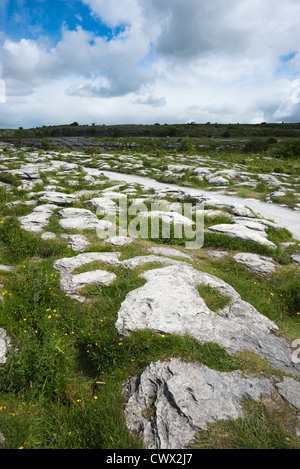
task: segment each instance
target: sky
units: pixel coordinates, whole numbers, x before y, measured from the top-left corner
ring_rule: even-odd
[[[0,0],[0,128],[36,127],[44,125],[58,125],[71,123],[105,125],[118,124],[226,123],[300,122],[300,0]]]

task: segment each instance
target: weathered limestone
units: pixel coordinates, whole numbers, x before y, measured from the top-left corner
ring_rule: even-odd
[[[52,232],[44,232],[43,234],[42,232],[41,238],[44,240],[54,239],[56,238],[56,234]]]
[[[192,259],[192,256],[182,252],[176,249],[167,247],[153,247],[149,249],[149,252],[151,252],[154,254],[162,255],[172,257],[180,257],[188,259]]]
[[[11,272],[15,269],[14,268],[13,266],[3,265],[1,263],[0,267],[0,271],[3,270],[1,271]]]
[[[299,263],[300,265],[300,254],[293,254],[292,253],[291,258],[295,263]]]
[[[62,238],[60,239],[64,239],[68,240],[68,246],[70,246],[74,251],[79,252],[84,252],[89,244],[90,244],[85,237],[85,236],[77,234],[77,235],[62,234],[60,237]]]
[[[40,202],[53,203],[59,205],[68,205],[74,203],[77,199],[74,195],[70,194],[66,194],[61,192],[49,191],[45,191],[39,200]]]
[[[103,253],[93,252],[91,253],[85,253],[69,258],[65,258],[55,261],[54,265],[54,269],[60,272],[60,285],[67,295],[83,303],[86,299],[86,297],[75,294],[78,290],[89,284],[104,285],[108,285],[115,280],[116,276],[115,274],[101,270],[96,270],[83,273],[82,274],[72,275],[72,272],[77,268],[94,261],[101,261],[109,265],[119,264],[119,259],[120,253]]]
[[[225,186],[229,185],[229,181],[225,178],[222,176],[216,176],[208,178],[207,179],[209,184],[211,184],[215,186]]]
[[[9,338],[6,331],[4,329],[0,328],[0,364],[6,363],[7,349],[8,351],[9,341],[10,343]]]
[[[163,268],[143,272],[140,277],[146,279],[146,284],[139,288],[128,293],[118,313],[118,318],[115,325],[120,334],[127,334],[134,330],[147,328],[159,333],[190,335],[202,343],[207,342],[216,342],[231,354],[246,350],[259,354],[268,360],[274,367],[300,376],[300,367],[292,362],[292,355],[290,347],[282,337],[278,337],[273,333],[279,329],[276,324],[258,312],[253,306],[242,300],[239,294],[228,284],[215,276],[199,271],[184,262],[176,261],[178,263]],[[201,284],[210,286],[231,299],[230,303],[222,310],[217,313],[210,310],[199,294],[196,287]]]
[[[34,208],[32,213],[28,215],[24,216],[18,218],[20,222],[21,227],[25,230],[31,232],[39,233],[39,232],[43,231],[44,227],[49,224],[49,219],[52,215],[54,210],[58,208],[55,204],[45,204],[44,205],[40,205]]]
[[[96,229],[105,230],[109,229],[112,225],[112,223],[105,220],[100,220],[94,213],[89,210],[76,208],[66,208],[59,211],[58,214],[62,218],[59,222],[63,229],[76,229],[80,230],[89,229]]]
[[[109,238],[108,238],[104,240],[105,243],[117,246],[122,246],[130,244],[133,242],[133,238],[124,236],[117,236]]]
[[[243,265],[252,271],[261,275],[266,275],[270,274],[276,270],[274,262],[271,258],[252,253],[239,253],[234,255],[234,259],[239,263]]]
[[[170,361],[151,363],[139,378],[133,379],[127,384],[127,391],[131,395],[125,407],[126,422],[129,429],[141,434],[148,449],[183,449],[196,442],[195,435],[205,429],[209,423],[214,423],[219,420],[236,419],[243,416],[241,399],[250,399],[256,401],[263,395],[270,395],[273,389],[272,384],[265,378],[244,378],[241,371],[236,371],[228,373],[215,371],[200,364],[183,362],[178,359],[171,359]]]
[[[108,197],[98,197],[85,202],[85,205],[92,208],[96,209],[97,216],[98,215],[112,215],[116,214],[118,210],[118,206],[117,205],[113,200]]]
[[[148,263],[159,263],[166,266],[171,265],[175,265],[183,262],[157,255],[148,255],[144,256],[137,256],[133,258],[130,258],[120,262],[120,266],[121,265],[130,269],[133,269],[137,267],[142,266]]]
[[[116,279],[116,275],[113,273],[101,270],[96,270],[92,271],[86,272],[80,274],[74,275],[68,277],[64,277],[62,280],[61,285],[67,294],[72,295],[87,285],[109,285]]]
[[[177,224],[191,226],[195,225],[195,222],[191,219],[185,216],[184,216],[177,212],[166,212],[158,210],[154,210],[154,211],[149,212],[145,212],[138,214],[143,218],[157,218],[161,219],[164,223],[171,224]]]
[[[293,379],[289,377],[285,377],[283,381],[276,384],[276,387],[279,393],[284,400],[292,407],[298,410],[300,409],[300,382]]]
[[[226,235],[234,238],[243,240],[256,242],[274,249],[277,247],[274,243],[267,239],[267,234],[262,228],[262,224],[255,223],[251,226],[238,223],[232,224],[220,224],[211,226],[205,229],[204,232],[209,233],[213,233]]]

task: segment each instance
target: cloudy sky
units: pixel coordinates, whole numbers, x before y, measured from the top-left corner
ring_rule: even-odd
[[[82,124],[135,124],[205,122],[231,123],[300,122],[300,0],[0,0],[0,128],[8,128],[68,124],[76,121]]]

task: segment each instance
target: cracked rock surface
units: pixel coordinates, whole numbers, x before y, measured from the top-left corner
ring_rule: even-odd
[[[195,442],[195,434],[206,428],[207,424],[216,422],[218,420],[235,419],[243,415],[241,400],[246,399],[257,401],[261,395],[270,395],[274,387],[267,378],[244,378],[241,371],[228,372],[219,372],[202,365],[193,363],[186,363],[177,359],[172,359],[166,362],[159,361],[150,364],[140,377],[130,380],[127,384],[127,391],[131,395],[127,403],[125,410],[127,425],[131,431],[141,432],[145,443],[149,449],[177,449],[184,448]]]
[[[247,350],[257,353],[265,358],[275,367],[300,376],[300,367],[292,362],[292,354],[289,346],[283,338],[275,335],[278,328],[276,324],[261,314],[251,305],[243,300],[233,287],[215,276],[197,270],[183,262],[177,260],[177,264],[144,272],[139,276],[146,280],[146,284],[128,293],[118,313],[118,318],[115,324],[120,334],[127,334],[134,330],[147,328],[160,333],[179,334],[183,335],[187,334],[202,342],[214,342],[223,347],[231,354]],[[224,295],[231,298],[230,303],[217,314],[209,309],[197,290],[197,285],[209,285]]]

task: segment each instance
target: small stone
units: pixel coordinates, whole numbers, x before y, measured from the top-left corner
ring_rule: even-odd
[[[300,409],[300,382],[293,379],[289,377],[285,377],[283,381],[284,382],[277,383],[276,386],[277,389],[282,398],[290,405],[296,409]]]
[[[115,236],[104,240],[105,243],[110,244],[117,246],[122,246],[127,245],[133,242],[133,240],[131,237],[119,236]]]
[[[46,191],[42,197],[40,197],[39,201],[44,202],[48,202],[53,203],[59,205],[68,205],[73,203],[77,200],[75,196],[70,194],[66,194],[61,192],[48,191],[47,193]]]
[[[234,256],[234,258],[238,263],[243,265],[252,271],[260,275],[266,275],[271,273],[276,270],[275,266],[274,261],[270,258],[256,254],[250,253],[239,253]]]
[[[10,342],[6,332],[4,329],[0,328],[0,364],[4,364],[6,362],[7,358],[7,353],[8,347]]]
[[[1,265],[0,266],[0,270],[10,272],[14,270],[14,267],[13,266]]]
[[[77,234],[78,235],[73,235],[63,234],[62,236],[61,234],[61,239],[65,239],[69,240],[68,242],[68,246],[70,246],[73,250],[77,252],[81,252],[85,251],[88,245],[90,244],[87,240],[85,236]]]
[[[296,263],[299,263],[300,265],[300,254],[292,254],[291,256],[292,260]]]
[[[188,259],[192,259],[192,256],[184,253],[178,250],[173,248],[163,247],[153,247],[149,249],[149,252],[151,252],[155,254],[161,255],[169,257],[180,257]]]
[[[104,230],[108,229],[112,226],[111,222],[105,220],[101,220],[93,213],[89,210],[76,208],[65,208],[58,212],[58,215],[63,218],[59,222],[63,229],[76,229],[80,230],[91,229],[97,229]]]
[[[229,181],[225,178],[221,176],[216,176],[208,179],[208,183],[213,185],[216,186],[224,186],[229,185]]]
[[[56,234],[52,232],[44,232],[41,236],[41,237],[43,240],[47,240],[56,238]]]

